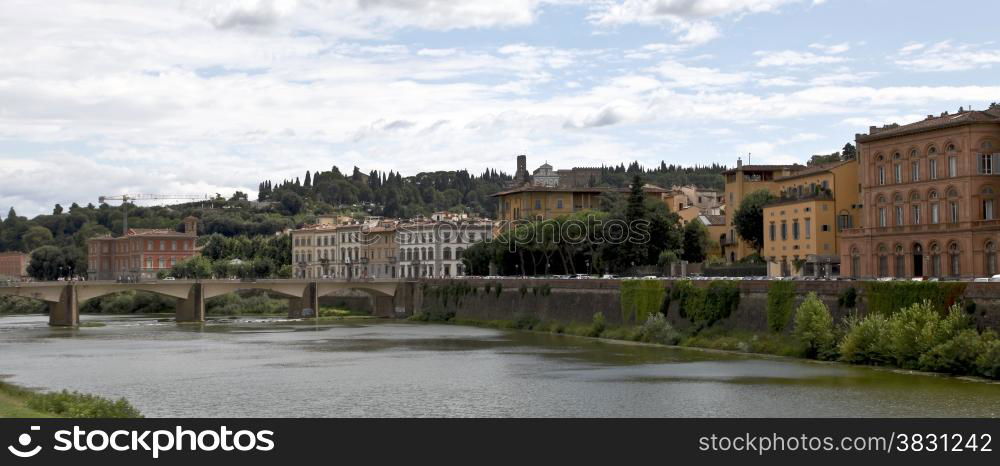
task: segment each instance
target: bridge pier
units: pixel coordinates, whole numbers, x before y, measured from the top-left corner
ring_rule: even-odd
[[[62,288],[58,302],[48,302],[49,312],[49,326],[74,327],[79,326],[79,311],[77,295],[75,286],[71,285],[65,285]]]
[[[190,322],[204,322],[205,318],[205,302],[204,298],[203,287],[201,283],[196,283],[191,285],[190,290],[186,299],[178,299],[175,309],[176,314],[175,319],[177,323]]]
[[[318,317],[319,308],[319,295],[316,282],[308,282],[301,298],[289,298],[288,303],[289,308],[288,313],[288,318]],[[306,315],[306,309],[311,310],[311,315]]]

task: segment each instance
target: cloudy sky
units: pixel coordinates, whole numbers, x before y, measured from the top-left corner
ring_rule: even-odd
[[[1000,48],[995,31],[1000,5],[994,2],[951,0],[944,9],[937,2],[872,0],[146,0],[2,0],[0,14],[0,213],[13,205],[22,216],[50,212],[54,203],[95,202],[101,194],[255,192],[258,181],[303,175],[306,170],[359,167],[415,174],[423,170],[494,167],[513,172],[515,153],[528,153],[531,169],[547,160],[558,168],[621,163],[735,163],[737,156],[752,153],[753,163],[804,161],[810,154],[834,152],[871,124],[908,121],[962,106],[981,108],[1000,99]]]

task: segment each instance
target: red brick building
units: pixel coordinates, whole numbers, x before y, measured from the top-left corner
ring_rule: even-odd
[[[27,276],[26,269],[30,259],[30,255],[20,252],[13,251],[9,252],[0,252],[0,278],[9,279],[23,278]]]
[[[126,277],[144,279],[156,278],[158,271],[171,269],[175,264],[196,255],[197,224],[198,219],[194,217],[184,218],[184,231],[180,232],[163,229],[129,229],[125,236],[119,237],[104,236],[88,240],[88,279],[93,280],[115,280]]]
[[[857,228],[846,229],[841,237],[842,275],[861,277],[947,277],[962,278],[985,277],[1000,273],[997,254],[1000,243],[1000,144],[1000,105],[994,104],[984,111],[961,110],[956,114],[942,113],[911,124],[871,127],[869,133],[857,136],[860,193],[864,214]]]

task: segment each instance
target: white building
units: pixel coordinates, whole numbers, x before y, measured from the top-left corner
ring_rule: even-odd
[[[396,237],[399,244],[399,261],[401,277],[409,278],[424,277],[443,277],[460,276],[465,274],[464,266],[461,261],[462,253],[475,242],[493,239],[493,225],[491,221],[481,220],[464,220],[448,222],[418,220],[402,224],[398,228]]]

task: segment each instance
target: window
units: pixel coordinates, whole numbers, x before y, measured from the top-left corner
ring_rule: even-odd
[[[781,228],[781,237],[782,241],[788,240],[787,239],[787,223],[783,222],[782,221]]]
[[[953,177],[957,176],[957,166],[958,158],[955,156],[948,156],[948,176]]]
[[[851,271],[852,277],[856,278],[860,277],[861,261],[860,254],[857,248],[852,250],[851,265]]]
[[[984,199],[982,202],[983,206],[983,220],[990,220],[994,219],[994,202],[992,198],[988,199]]]
[[[804,220],[805,238],[806,239],[810,239],[811,237],[811,219],[808,218]]]
[[[895,212],[895,226],[901,226],[905,224],[903,214],[903,207],[898,205],[894,208]]]
[[[894,183],[898,183],[897,184],[902,182],[902,176],[901,165],[897,163],[898,164],[894,164]]]
[[[797,219],[793,221],[792,228],[792,232],[793,240],[798,240],[799,238],[799,223]]]
[[[535,208],[536,210],[540,210],[541,208],[541,202],[540,200],[536,200],[535,203]]]
[[[993,174],[995,169],[993,165],[994,159],[997,154],[988,154],[984,153],[978,155],[978,170],[979,174],[984,174],[988,175]]]
[[[937,160],[935,159],[931,159],[928,161],[929,167],[929,178],[933,180],[938,179]]]
[[[878,227],[887,227],[887,213],[885,207],[879,207],[878,212]]]
[[[911,223],[915,225],[921,224],[921,207],[918,203],[912,206],[911,219]]]
[[[889,275],[888,258],[887,250],[885,246],[880,246],[879,251],[879,277],[885,277]]]
[[[772,242],[776,240],[776,226],[774,222],[770,223],[769,232],[770,241],[772,241]]]
[[[562,209],[563,207],[563,200],[561,199],[557,199],[557,207],[558,209]]]
[[[950,216],[949,221],[952,223],[958,223],[959,219],[959,215],[958,202],[956,201],[949,201],[949,208]]]
[[[885,184],[885,168],[884,166],[880,166],[879,165],[877,174],[878,178],[877,177],[877,182],[880,186]]]
[[[911,163],[911,181],[916,182],[920,181],[920,169],[919,171],[920,166],[919,162],[915,161]]]
[[[838,215],[837,221],[838,231],[841,231],[848,228],[851,228],[852,226],[851,216],[847,213]]]

